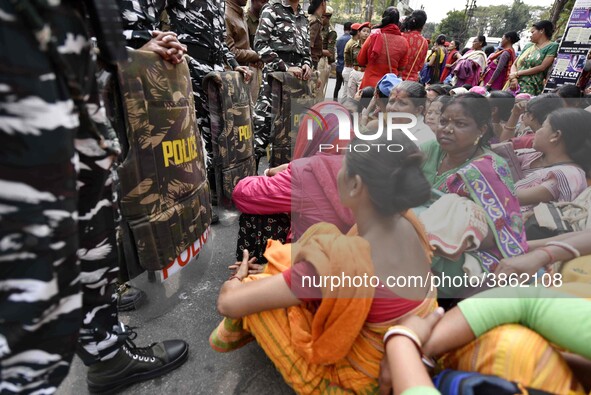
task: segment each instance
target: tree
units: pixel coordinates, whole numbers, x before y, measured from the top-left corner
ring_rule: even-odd
[[[445,18],[439,24],[436,31],[436,35],[441,34],[445,34],[448,40],[453,39],[461,39],[465,24],[465,15],[464,11],[458,11],[454,10],[448,12]]]
[[[503,26],[504,32],[513,31],[519,32],[527,28],[528,24],[531,18],[531,12],[530,7],[524,4],[522,0],[514,0],[513,4],[510,9],[507,10],[504,15],[504,20],[505,22]]]
[[[431,22],[427,22],[424,27],[422,31],[422,35],[426,38],[429,39],[433,39],[433,37],[438,27],[439,26],[435,23]]]
[[[504,32],[504,23],[505,25],[504,16],[510,8],[506,5],[497,5],[499,6],[477,7],[472,20],[468,29],[468,36],[472,37],[473,36],[482,35],[496,37],[500,37]]]

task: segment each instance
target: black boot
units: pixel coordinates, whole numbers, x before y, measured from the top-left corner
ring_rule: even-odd
[[[128,339],[114,357],[108,360],[99,362],[89,367],[87,378],[88,389],[92,393],[114,393],[134,383],[158,377],[167,373],[182,365],[188,358],[188,344],[181,340],[171,340],[155,343],[148,347],[138,348]]]
[[[146,297],[145,292],[138,288],[132,286],[127,283],[123,283],[118,285],[117,289],[118,297],[118,311],[128,311],[136,309],[140,305],[142,301]]]

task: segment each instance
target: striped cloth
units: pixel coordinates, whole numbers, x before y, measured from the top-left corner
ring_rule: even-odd
[[[516,151],[524,176],[520,181],[516,182],[515,187],[516,191],[539,186],[543,186],[549,190],[553,196],[553,201],[562,202],[571,202],[585,189],[587,185],[585,173],[581,168],[573,164],[564,164],[541,168],[531,168],[532,163],[544,154],[530,149],[524,149]],[[521,213],[531,212],[534,206],[533,205],[521,206]]]
[[[455,370],[475,372],[487,375],[495,375],[510,381],[517,382],[524,386],[538,389],[556,394],[582,395],[587,394],[578,382],[557,349],[541,336],[535,332],[523,326],[511,324],[498,327],[486,333],[467,345],[444,356],[439,362],[442,367]]]

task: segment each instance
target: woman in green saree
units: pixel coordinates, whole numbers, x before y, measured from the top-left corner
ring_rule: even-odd
[[[436,255],[432,262],[432,270],[435,275],[451,277],[464,276],[468,263],[484,272],[494,272],[501,259],[519,255],[528,251],[519,204],[514,192],[514,185],[507,162],[487,148],[487,143],[492,134],[490,105],[484,96],[472,93],[454,97],[444,106],[437,135],[437,140],[426,143],[420,147],[428,158],[423,165],[423,172],[434,188],[444,193],[454,193],[469,199],[484,210],[489,230],[488,235],[481,244],[478,250],[464,253],[455,261]],[[444,286],[439,288],[440,297],[460,297],[463,291],[462,287]]]
[[[511,68],[511,73],[509,77],[510,88],[515,92],[519,85],[521,93],[527,93],[536,96],[542,93],[547,72],[552,65],[557,54],[559,44],[550,40],[554,30],[552,22],[544,20],[534,24],[531,29],[531,42],[526,45],[518,58]]]

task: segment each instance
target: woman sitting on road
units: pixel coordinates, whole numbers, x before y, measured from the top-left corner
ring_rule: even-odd
[[[337,179],[338,190],[342,204],[352,210],[357,225],[345,236],[334,225],[318,224],[308,229],[298,242],[292,245],[270,242],[265,255],[269,262],[262,274],[256,274],[261,268],[246,256],[232,267],[237,271],[221,288],[218,300],[218,311],[227,317],[210,336],[210,343],[215,350],[226,351],[237,348],[254,337],[296,393],[325,393],[344,391],[355,393],[377,393],[379,368],[383,353],[381,339],[389,326],[408,315],[426,315],[435,310],[436,304],[428,285],[420,286],[411,285],[392,288],[380,286],[388,276],[413,276],[427,279],[430,266],[430,251],[421,226],[409,209],[428,201],[431,188],[420,170],[422,155],[411,141],[401,133],[388,140],[384,136],[372,142],[368,151],[352,149],[347,153]],[[348,276],[352,278],[373,277],[381,280],[369,286],[349,286],[332,288],[334,276]],[[402,151],[394,152],[381,148],[393,144],[402,146]],[[308,276],[321,286],[313,287],[303,279]],[[352,147],[367,144],[364,140],[354,139]],[[331,284],[320,284],[327,275]]]

